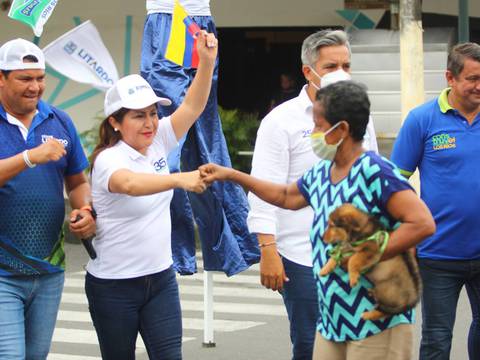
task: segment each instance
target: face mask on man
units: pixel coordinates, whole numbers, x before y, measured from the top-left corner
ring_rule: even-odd
[[[333,161],[338,148],[343,141],[343,137],[337,144],[330,144],[326,143],[325,137],[337,127],[342,122],[339,122],[325,132],[320,132],[312,133],[310,138],[311,140],[311,144],[314,154],[321,159],[326,160]]]
[[[343,70],[344,69],[339,69],[335,71],[327,73],[322,77],[312,68],[314,67],[310,67],[311,71],[320,79],[320,87],[317,85],[312,81],[311,82],[312,86],[318,90],[331,84],[341,81],[351,80],[351,75]]]

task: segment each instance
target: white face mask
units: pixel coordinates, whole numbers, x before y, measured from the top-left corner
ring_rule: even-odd
[[[312,133],[310,138],[311,142],[312,149],[316,156],[323,160],[333,161],[338,148],[343,141],[343,138],[336,144],[331,145],[326,143],[325,137],[337,127],[342,122],[339,122],[325,132]]]
[[[322,77],[312,68],[314,67],[310,67],[311,71],[320,79],[320,87],[313,82],[311,81],[312,86],[318,90],[331,84],[341,81],[351,80],[351,75],[343,70],[344,69],[339,69],[335,71],[327,73]]]

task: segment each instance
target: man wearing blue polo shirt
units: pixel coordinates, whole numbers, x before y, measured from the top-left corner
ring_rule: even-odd
[[[437,232],[417,246],[417,253],[424,286],[422,301],[422,334],[420,359],[449,359],[457,302],[461,289],[465,285],[470,302],[473,317],[468,340],[469,359],[480,359],[480,233],[479,222],[480,186],[480,45],[473,43],[465,43],[454,47],[449,53],[446,75],[449,87],[442,92],[438,98],[412,110],[407,117],[394,145],[392,159],[406,176],[410,176],[418,166],[421,180],[421,196],[432,212],[437,225]]]
[[[61,229],[64,219],[64,183],[73,211],[69,217],[76,219],[78,214],[82,219],[70,225],[70,230],[80,237],[90,237],[95,231],[95,223],[89,206],[90,188],[83,172],[88,164],[72,121],[66,114],[40,100],[45,88],[45,62],[43,53],[35,44],[22,39],[6,42],[0,49],[0,359],[46,359],[50,346],[64,281],[64,256]]]

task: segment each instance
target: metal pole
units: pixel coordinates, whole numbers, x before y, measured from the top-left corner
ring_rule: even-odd
[[[458,27],[458,39],[459,43],[469,42],[469,17],[468,0],[459,0],[459,4]]]
[[[215,347],[216,345],[214,341],[214,331],[213,320],[214,316],[213,309],[213,273],[209,271],[204,271],[204,336],[203,347]]]
[[[410,110],[424,102],[424,93],[423,32],[421,18],[421,0],[400,0],[400,54],[401,76],[401,101],[402,123]],[[419,179],[418,172],[411,177],[411,183],[419,194]]]

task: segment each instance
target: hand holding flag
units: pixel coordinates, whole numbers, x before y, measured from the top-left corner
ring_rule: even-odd
[[[176,0],[172,16],[172,21],[169,40],[166,49],[165,58],[181,66],[186,67],[197,68],[199,60],[198,48],[197,43],[201,33],[207,34],[203,31],[202,31],[177,0]],[[216,40],[209,38],[210,44],[206,43],[206,47],[211,47],[216,46]]]
[[[198,56],[201,62],[208,62],[212,65],[214,65],[217,56],[218,48],[218,41],[213,33],[208,33],[203,29],[197,36],[196,40]]]

